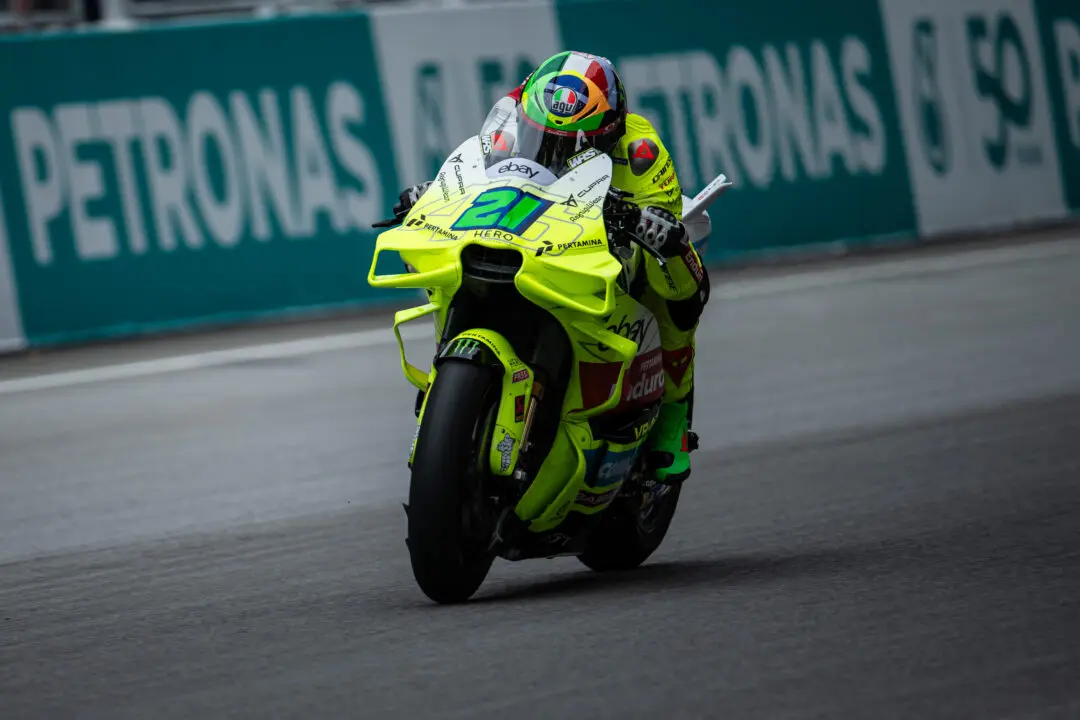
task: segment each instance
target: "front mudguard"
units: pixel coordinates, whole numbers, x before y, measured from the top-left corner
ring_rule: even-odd
[[[428,388],[435,379],[440,366],[447,362],[467,362],[487,367],[500,376],[501,388],[489,459],[490,471],[497,476],[510,476],[516,467],[524,431],[526,410],[533,389],[534,373],[519,357],[507,339],[501,334],[489,329],[475,329],[461,332],[445,344],[434,360],[428,381]],[[418,420],[418,426],[422,424],[426,405],[426,396]]]

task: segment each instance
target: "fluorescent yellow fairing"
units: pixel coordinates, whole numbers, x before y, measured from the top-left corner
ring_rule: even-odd
[[[531,522],[530,531],[539,532],[553,528],[562,522],[570,508],[579,487],[583,484],[586,466],[581,449],[571,440],[571,430],[565,425],[559,429],[552,447],[544,461],[537,476],[515,508],[516,515],[524,521]]]
[[[398,344],[401,363],[406,379],[420,390],[427,390],[429,383],[429,374],[410,364],[407,360],[403,339],[400,330],[400,325],[439,311],[441,307],[435,303],[429,303],[424,305],[399,311],[395,315],[393,328]]]
[[[659,360],[659,340],[644,361],[642,344],[607,328],[629,318],[653,317],[618,285],[624,265],[610,252],[602,211],[612,173],[612,160],[601,154],[545,186],[517,176],[490,175],[485,167],[479,139],[473,138],[459,147],[400,226],[379,235],[367,279],[373,287],[426,288],[430,302],[395,314],[395,326],[404,374],[410,383],[425,392],[436,379],[436,367],[426,372],[408,362],[398,326],[431,315],[439,337],[445,326],[449,304],[464,282],[463,252],[469,245],[518,253],[521,261],[512,281],[520,294],[552,315],[566,331],[574,357],[555,442],[514,511],[535,533],[558,527],[569,512],[589,514],[601,511],[614,497],[622,478],[599,488],[588,488],[589,458],[598,457],[609,444],[594,438],[588,419],[614,410],[627,400],[626,379],[631,368],[650,358]],[[510,477],[516,468],[535,376],[503,335],[489,329],[471,329],[457,335],[457,339],[481,342],[503,367],[500,394],[488,461],[493,476]],[[381,255],[388,250],[399,255],[406,272],[379,275],[375,272]],[[581,372],[602,373],[603,383],[591,383],[586,403]],[[501,197],[519,204],[500,214],[490,209]],[[648,434],[642,431],[639,441],[618,451],[638,446]],[[477,222],[492,225],[486,228],[473,228]],[[425,399],[418,422],[424,422]],[[509,263],[508,257],[496,255],[500,262]]]

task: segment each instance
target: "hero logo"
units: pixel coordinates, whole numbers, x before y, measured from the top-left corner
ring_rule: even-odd
[[[537,169],[520,164],[511,162],[501,166],[498,171],[499,174],[512,173],[533,179],[541,172]]]

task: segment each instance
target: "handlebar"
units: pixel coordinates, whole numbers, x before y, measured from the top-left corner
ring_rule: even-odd
[[[609,226],[613,230],[616,238],[623,236],[654,257],[661,266],[667,265],[667,258],[647,244],[632,230],[627,227],[626,220],[635,219],[640,211],[638,207],[626,199],[631,194],[611,187],[605,200],[604,209],[604,217]]]

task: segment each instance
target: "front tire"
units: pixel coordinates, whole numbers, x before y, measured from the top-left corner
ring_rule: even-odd
[[[486,578],[495,556],[487,550],[493,526],[493,512],[484,501],[483,484],[488,475],[488,457],[501,380],[490,368],[452,360],[441,365],[430,390],[413,460],[408,507],[408,545],[414,578],[422,591],[433,601],[445,604],[463,602],[473,595]]]

